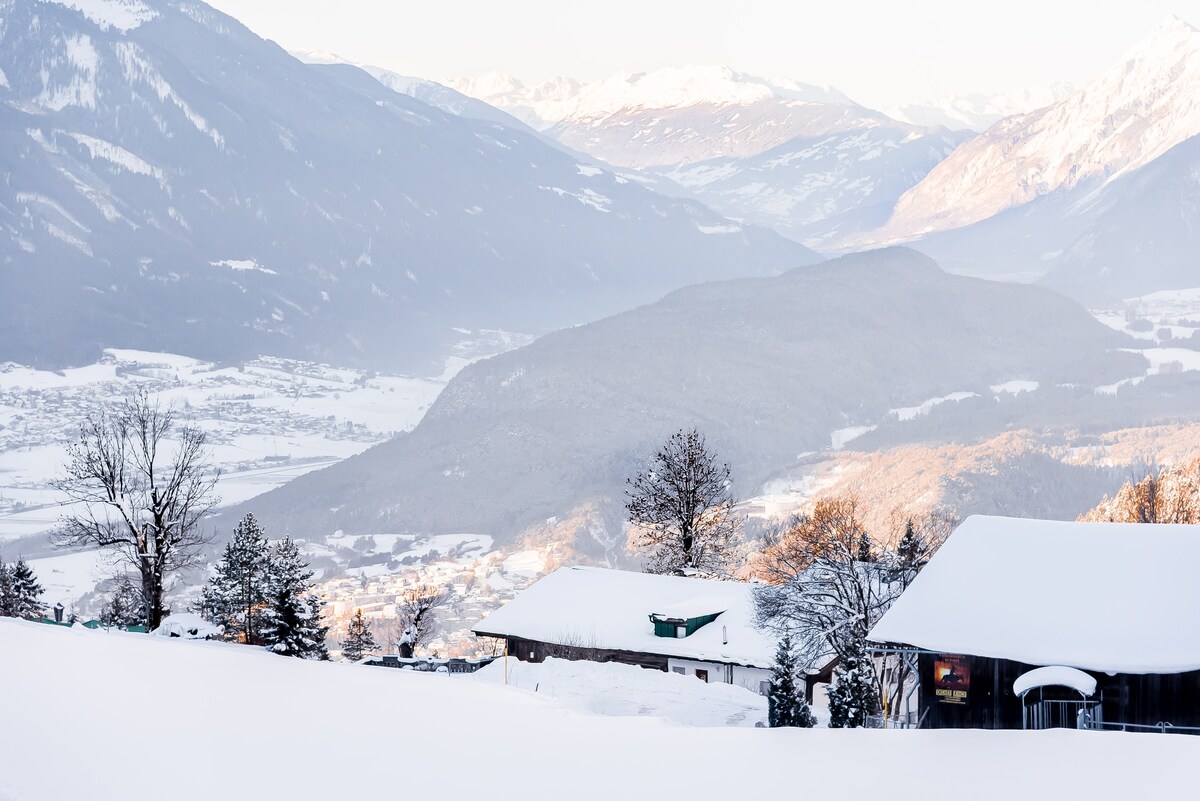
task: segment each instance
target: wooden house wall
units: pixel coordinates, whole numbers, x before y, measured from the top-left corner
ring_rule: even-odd
[[[1022,701],[1012,690],[1013,682],[1024,673],[1037,667],[1007,660],[982,657],[962,657],[970,667],[970,683],[966,704],[945,703],[937,697],[933,683],[934,663],[940,656],[922,653],[918,658],[921,710],[926,713],[924,726],[931,728],[963,728],[1018,729],[1022,728]],[[1114,676],[1088,671],[1097,681],[1097,689],[1093,699],[1101,700],[1104,721],[1151,725],[1165,721],[1177,726],[1200,726],[1200,671],[1176,674],[1118,674]],[[1072,698],[1079,695],[1069,692],[1057,697]]]
[[[523,661],[541,662],[550,657],[569,659],[580,661],[613,662],[660,670],[665,672],[668,668],[668,657],[664,655],[601,648],[568,646],[548,643],[510,636],[507,640],[508,646],[508,654]]]

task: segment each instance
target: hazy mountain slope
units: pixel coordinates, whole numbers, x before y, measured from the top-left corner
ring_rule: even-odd
[[[897,199],[951,153],[969,134],[941,129],[923,129],[890,121],[864,123],[860,126],[813,136],[799,136],[763,153],[743,158],[726,158],[663,169],[662,173],[714,208],[733,217],[765,225],[814,247],[880,226],[889,218]]]
[[[323,66],[340,65],[351,65],[359,68],[395,92],[412,97],[438,109],[454,115],[496,124],[530,132],[534,130],[513,116],[484,102],[468,96],[432,80],[404,75],[380,67],[352,62],[336,54],[324,51],[303,50],[290,52],[293,56],[307,64]]]
[[[1165,289],[1186,288],[1200,286],[1200,137],[1192,137],[1140,170],[1111,184],[1093,208],[1097,210],[1088,228],[1053,262],[1053,269],[1043,278],[1044,283],[1079,296],[1103,294],[1125,298]]]
[[[1078,92],[1045,109],[1006,119],[961,147],[897,202],[895,215],[876,236],[881,242],[966,226],[1052,193],[1097,186],[1149,163],[1174,146],[1200,132],[1200,32],[1179,18],[1171,18],[1123,57],[1118,65]]]
[[[357,69],[306,66],[221,13],[189,0],[92,0],[83,6],[90,16],[62,3],[4,0],[0,2],[0,140],[7,155],[0,167],[0,358],[47,365],[93,361],[102,346],[138,347],[222,360],[268,353],[373,367],[424,366],[458,326],[539,332],[621,310],[697,280],[779,271],[815,259],[815,254],[767,232],[735,226],[697,203],[663,198],[510,128],[449,115],[386,87]]]
[[[898,249],[847,257],[773,278],[713,283],[680,290],[652,305],[543,338],[529,346],[471,366],[452,381],[415,431],[255,500],[253,509],[274,527],[313,537],[341,529],[349,533],[401,531],[487,533],[503,542],[528,525],[597,498],[619,503],[625,478],[637,463],[676,427],[698,424],[733,467],[739,493],[753,493],[763,481],[794,464],[800,454],[829,447],[832,431],[885,417],[889,410],[955,392],[977,391],[1018,377],[1050,384],[1110,381],[1145,370],[1140,356],[1112,351],[1127,341],[1063,297],[1034,287],[990,283],[943,273],[933,262],[911,251]]]
[[[883,110],[894,119],[919,126],[934,127],[945,127],[951,130],[965,130],[983,132],[1005,118],[1034,111],[1048,106],[1069,96],[1075,89],[1060,82],[1033,89],[994,94],[980,93],[945,96],[929,100],[912,102]]]

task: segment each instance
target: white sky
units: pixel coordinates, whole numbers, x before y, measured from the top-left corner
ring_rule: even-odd
[[[351,60],[437,80],[498,70],[531,82],[562,74],[589,81],[619,72],[692,64],[722,64],[747,73],[833,85],[864,105],[882,107],[949,94],[1010,91],[1061,82],[1081,85],[1097,75],[1172,13],[1200,27],[1200,0],[1014,0],[986,4],[972,0],[825,0],[820,4],[798,0],[744,0],[738,3],[705,0],[434,0],[208,0],[212,5],[236,17],[257,33],[290,49],[328,50]]]

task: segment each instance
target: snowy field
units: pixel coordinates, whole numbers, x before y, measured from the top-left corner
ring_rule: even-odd
[[[689,727],[651,716],[609,717],[566,707],[552,698],[463,678],[342,664],[295,661],[239,646],[162,639],[0,620],[0,685],[24,689],[5,695],[0,741],[0,799],[7,801],[210,801],[216,798],[368,798],[401,795],[420,798],[483,797],[494,799],[569,798],[590,801],[664,796],[700,801],[805,796],[838,798],[1103,799],[1185,797],[1192,791],[1200,738],[1171,735],[1056,731],[1042,732],[811,730]]]

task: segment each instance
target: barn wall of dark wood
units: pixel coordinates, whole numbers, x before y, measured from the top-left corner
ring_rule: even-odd
[[[508,654],[523,661],[541,662],[550,657],[581,661],[613,662],[666,671],[668,667],[668,657],[660,655],[609,649],[560,645],[521,638],[512,637],[508,639]]]
[[[934,664],[943,656],[921,653],[918,658],[920,674],[920,704],[925,716],[925,726],[931,728],[957,728],[1020,729],[1022,725],[1022,701],[1012,690],[1013,682],[1024,673],[1037,667],[1007,660],[981,657],[959,656],[970,673],[969,686],[959,704],[937,695],[934,679]],[[1163,675],[1120,674],[1113,676],[1085,670],[1097,680],[1097,689],[1093,699],[1102,701],[1103,719],[1107,722],[1154,725],[1164,721],[1177,726],[1200,726],[1200,671]],[[1079,698],[1073,691],[1049,690],[1047,697]]]

